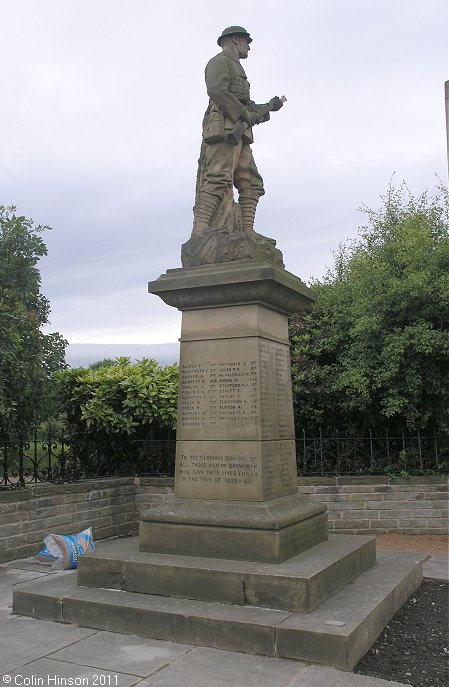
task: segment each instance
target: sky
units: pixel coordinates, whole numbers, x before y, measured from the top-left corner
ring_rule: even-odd
[[[53,229],[43,235],[49,254],[40,263],[43,294],[50,300],[51,316],[46,331],[59,331],[70,343],[155,344],[178,341],[181,314],[147,291],[147,283],[169,269],[179,267],[181,245],[190,237],[202,117],[208,102],[203,78],[206,62],[220,50],[215,41],[227,25],[243,25],[253,38],[248,59],[242,62],[251,85],[251,97],[259,104],[284,93],[288,101],[269,123],[256,127],[253,154],[267,190],[258,207],[255,230],[276,239],[287,269],[306,282],[323,276],[339,244],[355,236],[366,220],[359,207],[379,208],[391,182],[398,187],[404,180],[413,194],[435,189],[439,178],[447,182],[444,85],[447,78],[447,0],[226,0],[225,4],[208,0],[0,0],[0,205],[16,205],[19,213]]]

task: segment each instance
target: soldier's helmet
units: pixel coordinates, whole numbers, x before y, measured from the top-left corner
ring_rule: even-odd
[[[218,45],[221,47],[221,42],[224,37],[232,35],[244,35],[247,39],[249,44],[252,42],[252,38],[251,38],[249,33],[243,27],[239,26],[231,26],[224,29],[222,33],[217,40]]]

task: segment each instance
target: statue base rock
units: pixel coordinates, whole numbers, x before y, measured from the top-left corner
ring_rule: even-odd
[[[280,267],[284,267],[282,252],[276,248],[276,240],[252,232],[229,232],[222,230],[212,229],[201,234],[192,236],[187,242],[182,245],[181,258],[183,267],[187,267],[245,260],[266,260]]]

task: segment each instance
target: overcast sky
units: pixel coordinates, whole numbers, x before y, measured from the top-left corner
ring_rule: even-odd
[[[58,330],[69,342],[126,343],[174,342],[179,336],[179,313],[147,293],[147,284],[169,268],[180,267],[180,247],[190,236],[202,116],[207,104],[204,82],[204,65],[219,49],[215,41],[225,26],[242,24],[253,36],[249,57],[243,64],[251,84],[251,96],[259,104],[284,93],[289,101],[267,124],[256,127],[253,152],[267,190],[258,207],[255,230],[276,239],[288,269],[306,281],[323,275],[339,243],[356,235],[365,218],[357,209],[364,204],[377,209],[393,175],[396,186],[404,180],[415,195],[435,188],[438,175],[446,182],[444,83],[447,79],[447,0],[228,0],[214,3],[209,0],[0,0],[0,205],[16,205],[19,212],[53,229],[44,236],[50,254],[40,262],[44,294],[51,300],[51,331]]]

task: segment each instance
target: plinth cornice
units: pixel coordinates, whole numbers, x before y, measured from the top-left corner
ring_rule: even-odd
[[[315,300],[314,292],[297,277],[284,269],[263,261],[244,260],[232,262],[185,268],[170,269],[156,280],[148,283],[148,291],[158,296],[166,303],[182,311],[194,309],[219,307],[242,304],[257,303],[286,314],[302,311]]]

